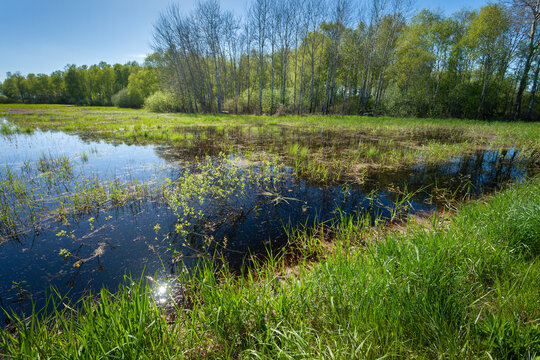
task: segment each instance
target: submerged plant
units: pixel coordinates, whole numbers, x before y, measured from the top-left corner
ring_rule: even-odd
[[[95,176],[88,177],[75,175],[75,171],[70,160],[66,157],[54,157],[42,154],[38,162],[25,161],[21,170],[17,171],[8,166],[0,169],[0,243],[8,239],[16,239],[32,232],[38,233],[41,227],[52,221],[58,220],[65,224],[69,223],[69,217],[90,214],[96,215],[102,210],[125,205],[129,202],[149,198],[155,199],[161,196],[159,186],[152,186],[138,183],[135,178],[125,182],[117,178],[105,180]]]
[[[265,192],[276,192],[279,185],[286,175],[285,168],[268,162],[263,162],[246,167],[239,166],[232,157],[221,154],[215,158],[207,157],[203,160],[187,166],[183,174],[174,181],[168,180],[165,187],[164,194],[166,200],[178,219],[174,229],[186,240],[190,234],[197,233],[194,227],[197,226],[211,230],[212,226],[202,226],[203,219],[218,219],[219,223],[223,223],[230,219],[234,219],[240,216],[244,216],[259,205],[251,201],[247,202],[248,196],[248,191],[258,191],[261,195]],[[200,233],[207,240],[212,237]]]

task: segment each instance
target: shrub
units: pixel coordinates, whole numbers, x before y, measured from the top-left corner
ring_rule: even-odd
[[[144,103],[144,108],[150,111],[162,113],[167,112],[178,112],[181,110],[179,105],[172,94],[161,91],[157,91],[146,99]]]
[[[124,88],[112,96],[111,100],[114,106],[122,108],[139,108],[144,104],[144,100],[138,91],[131,91],[126,88]]]
[[[0,94],[0,104],[6,104],[10,102],[8,97],[6,95],[2,94]]]
[[[237,108],[236,103],[236,99],[234,98],[230,98],[226,100],[225,101],[223,105],[223,111],[225,111],[232,114],[232,113],[236,113]],[[240,106],[238,106],[238,109],[240,109]]]
[[[247,100],[249,90],[246,90],[240,94],[238,101],[238,113],[254,113],[258,112],[259,104],[259,92],[255,91],[251,92],[249,107]],[[287,105],[283,107],[278,111],[280,107],[280,88],[274,88],[273,110],[273,114],[279,113],[280,114],[289,113],[293,111],[294,95],[294,88],[286,88],[285,96]],[[270,114],[271,94],[271,88],[264,88],[262,94],[262,110],[264,114]],[[230,103],[225,102],[224,109],[230,111],[227,107]]]

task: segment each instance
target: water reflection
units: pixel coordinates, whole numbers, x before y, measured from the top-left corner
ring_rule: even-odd
[[[391,216],[394,202],[400,196],[395,189],[420,190],[410,201],[410,212],[432,211],[439,206],[431,184],[450,193],[472,193],[478,195],[497,188],[507,181],[518,181],[538,171],[537,165],[520,157],[517,149],[500,151],[480,150],[438,166],[419,165],[395,171],[380,171],[371,173],[364,184],[346,184],[320,185],[291,176],[281,179],[270,193],[255,187],[248,187],[242,201],[231,199],[226,208],[235,210],[225,214],[219,211],[211,212],[199,223],[195,224],[189,237],[184,240],[175,230],[177,218],[165,202],[150,198],[134,200],[123,206],[101,209],[95,213],[70,217],[67,222],[50,219],[36,232],[32,231],[17,241],[5,241],[0,248],[0,299],[2,307],[26,311],[31,308],[27,297],[32,294],[38,308],[51,284],[61,293],[76,298],[89,290],[95,293],[103,286],[113,291],[127,273],[137,277],[144,273],[152,276],[153,295],[158,303],[167,302],[178,283],[170,279],[185,269],[192,269],[201,257],[217,249],[224,249],[224,256],[234,269],[240,267],[246,254],[264,254],[268,246],[278,248],[286,244],[285,227],[302,225],[334,219],[339,211],[352,215]],[[26,162],[36,163],[44,153],[75,159],[75,175],[81,178],[99,175],[101,179],[130,179],[158,183],[167,178],[176,179],[183,173],[186,160],[193,160],[194,156],[220,150],[216,137],[223,136],[223,129],[205,130],[205,134],[196,136],[196,146],[180,151],[170,147],[131,145],[110,142],[56,132],[36,132],[30,135],[14,134],[9,137],[0,137],[0,169],[11,168],[22,172]],[[335,134],[323,131],[304,139],[305,132],[278,129],[279,133],[269,139],[282,147],[279,139],[286,135],[289,141],[304,141],[309,147],[335,143]],[[267,147],[268,135],[252,136],[247,137],[254,147]],[[227,136],[242,138],[240,130],[229,129]],[[342,142],[354,144],[359,138],[343,136]],[[241,152],[237,152],[236,162],[246,164]],[[209,238],[214,239],[209,245],[204,241]],[[87,159],[82,161],[83,152]]]

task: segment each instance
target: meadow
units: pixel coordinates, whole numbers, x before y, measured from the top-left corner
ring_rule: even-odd
[[[148,359],[181,358],[357,358],[361,359],[404,358],[535,359],[540,353],[540,266],[538,259],[540,248],[540,127],[539,123],[483,122],[470,120],[340,116],[263,116],[155,114],[143,110],[49,105],[0,105],[0,148],[4,149],[0,179],[0,257],[5,264],[22,270],[0,273],[0,282],[17,294],[0,293],[7,326],[0,331],[0,358],[144,358]],[[51,289],[43,290],[43,281],[31,281],[41,260],[52,274]],[[30,300],[32,287],[42,293]]]
[[[511,122],[479,122],[475,120],[340,116],[255,116],[239,115],[155,114],[142,110],[130,110],[106,107],[85,107],[46,105],[13,105],[0,105],[0,116],[7,116],[22,131],[38,128],[44,130],[51,129],[84,134],[90,137],[133,143],[167,144],[184,149],[192,149],[196,155],[233,151],[241,147],[248,154],[259,149],[282,156],[287,163],[292,165],[301,173],[317,181],[339,180],[343,176],[353,177],[360,182],[366,170],[374,168],[394,168],[421,163],[440,163],[478,149],[520,149],[522,156],[537,159],[540,151],[540,128],[537,123]],[[219,138],[219,142],[212,141],[214,137]]]

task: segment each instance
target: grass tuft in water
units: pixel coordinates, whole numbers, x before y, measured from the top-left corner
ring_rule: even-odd
[[[370,220],[349,218],[344,214],[332,240],[332,251],[327,251],[321,262],[300,262],[298,266],[288,267],[283,256],[273,256],[270,261],[246,268],[240,276],[231,274],[226,267],[218,271],[213,265],[200,266],[182,281],[189,296],[183,305],[167,315],[160,312],[145,289],[130,280],[115,293],[101,292],[99,299],[86,299],[74,310],[57,301],[54,315],[35,314],[26,320],[11,314],[12,328],[0,331],[0,351],[8,358],[140,358],[144,359],[181,358],[235,359],[242,358],[274,359],[279,358],[339,358],[377,359],[384,358],[535,359],[540,353],[540,264],[538,260],[538,240],[540,236],[540,181],[536,180],[509,189],[488,199],[461,207],[458,214],[451,220],[437,216],[396,231],[368,231]],[[290,236],[304,238],[309,253],[325,242],[317,231],[308,235],[299,230]]]

